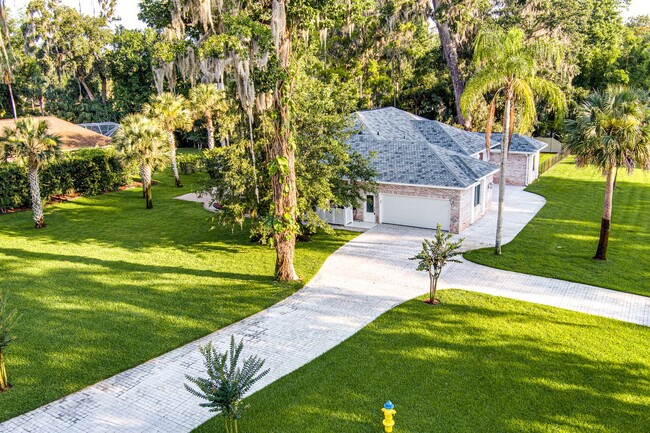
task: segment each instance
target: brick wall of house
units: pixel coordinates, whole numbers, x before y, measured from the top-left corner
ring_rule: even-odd
[[[488,186],[492,183],[492,178],[487,178],[483,185],[485,206],[480,205],[473,208],[473,187],[466,190],[444,189],[429,187],[383,184],[378,185],[378,193],[431,198],[450,200],[450,230],[454,233],[459,233],[471,225],[471,213],[474,212],[474,220],[475,222],[491,209],[492,201],[492,188]],[[365,202],[361,202],[354,209],[353,217],[355,221],[363,221]],[[380,211],[381,207],[378,200],[375,207],[376,223],[380,221]]]
[[[511,153],[508,155],[506,184],[511,185],[526,186],[526,181],[527,159],[528,155],[524,154],[517,154]],[[489,159],[496,164],[500,164],[500,153],[492,152]],[[494,183],[498,184],[500,180],[500,174],[499,172],[494,175]]]
[[[450,229],[453,233],[457,233],[461,230],[460,226],[461,214],[460,216],[461,202],[461,190],[442,189],[416,186],[411,186],[380,184],[379,189],[380,193],[422,197],[442,199],[450,200]]]

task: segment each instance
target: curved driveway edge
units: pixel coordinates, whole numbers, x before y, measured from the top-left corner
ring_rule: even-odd
[[[359,236],[342,247],[329,257],[315,277],[300,291],[266,310],[141,365],[0,425],[0,432],[188,432],[209,419],[212,414],[198,406],[199,400],[183,390],[184,374],[204,375],[202,360],[197,348],[211,340],[221,351],[226,349],[231,335],[246,342],[245,352],[261,356],[272,371],[252,391],[258,390],[312,360],[351,336],[384,312],[427,291],[428,276],[415,270],[414,262],[407,259],[419,251],[423,237],[433,237],[433,231],[396,226],[380,225]],[[585,285],[493,269],[465,261],[448,267],[443,273],[442,286],[471,290],[604,316],[650,326],[650,298]],[[514,187],[508,189],[505,239],[510,240],[523,228],[544,204],[543,198]],[[492,211],[464,233],[467,248],[491,245],[496,217]]]

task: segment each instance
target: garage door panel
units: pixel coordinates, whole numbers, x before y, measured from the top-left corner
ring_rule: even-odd
[[[450,230],[450,204],[449,200],[436,199],[421,197],[403,196],[390,194],[381,194],[381,222],[389,224],[393,224],[409,226],[435,229],[438,223],[441,224],[443,230]]]

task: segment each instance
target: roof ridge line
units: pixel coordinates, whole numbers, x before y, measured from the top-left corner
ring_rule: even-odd
[[[450,134],[443,128],[441,128],[444,134],[446,134],[464,153],[464,147]],[[430,121],[437,123],[435,124],[441,124],[452,128],[456,128],[455,127],[451,125],[446,125],[448,124],[439,121],[433,120]],[[467,131],[461,130],[462,132],[466,132]],[[469,154],[466,156],[470,156]]]
[[[444,167],[449,171],[459,184],[463,186],[464,187],[466,187],[464,182],[457,175],[454,170],[453,171],[439,154],[437,149],[434,148],[437,146],[427,141],[426,142],[426,143],[431,151],[432,150],[441,162]]]

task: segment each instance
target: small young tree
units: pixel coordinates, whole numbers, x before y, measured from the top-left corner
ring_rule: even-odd
[[[214,121],[215,115],[220,122],[228,110],[228,105],[225,96],[225,90],[218,90],[216,86],[202,83],[189,90],[189,98],[190,106],[195,118],[199,119],[202,118],[206,121],[206,126],[208,138],[208,149],[211,150],[215,147],[215,128]]]
[[[16,310],[9,311],[7,307],[7,298],[5,294],[0,293],[0,392],[4,391],[10,388],[6,371],[4,356],[4,351],[8,345],[14,341],[16,337],[11,333],[17,320],[17,314]]]
[[[257,356],[250,356],[244,360],[242,367],[238,367],[240,355],[243,349],[243,340],[237,345],[232,335],[229,350],[224,353],[217,352],[210,342],[204,347],[199,348],[204,358],[204,362],[209,378],[196,378],[186,375],[188,380],[199,389],[195,390],[185,383],[185,388],[192,394],[209,402],[200,404],[201,407],[208,407],[213,412],[219,412],[224,418],[226,433],[238,433],[238,421],[245,407],[242,403],[245,395],[257,382],[269,373],[269,369],[260,372],[265,361]]]
[[[39,169],[45,164],[59,154],[59,147],[60,141],[59,137],[48,132],[48,125],[46,121],[30,118],[17,120],[14,128],[5,127],[2,141],[11,154],[27,162],[32,203],[33,215],[36,228],[44,228],[45,224],[39,181]]]
[[[166,132],[167,134],[169,150],[168,154],[176,184],[179,188],[183,186],[180,179],[176,157],[176,150],[177,146],[176,139],[174,134],[176,130],[190,131],[193,123],[192,114],[187,102],[186,98],[181,95],[175,95],[171,93],[163,93],[163,94],[152,97],[151,102],[143,107],[144,114],[157,121]]]
[[[153,209],[151,185],[154,170],[164,168],[167,158],[165,151],[167,147],[167,135],[157,122],[139,114],[131,114],[124,117],[119,128],[114,137],[113,141],[117,149],[122,152],[128,157],[136,161],[139,167],[142,180],[147,209]]]
[[[438,281],[442,271],[446,263],[453,262],[459,263],[460,261],[452,258],[461,254],[458,250],[462,245],[464,238],[459,239],[456,243],[451,241],[453,234],[442,232],[440,224],[438,224],[435,238],[431,240],[424,239],[422,245],[422,251],[409,260],[419,260],[417,270],[420,271],[428,271],[430,282],[430,290],[428,303],[432,304],[438,304],[439,300],[435,298]]]

